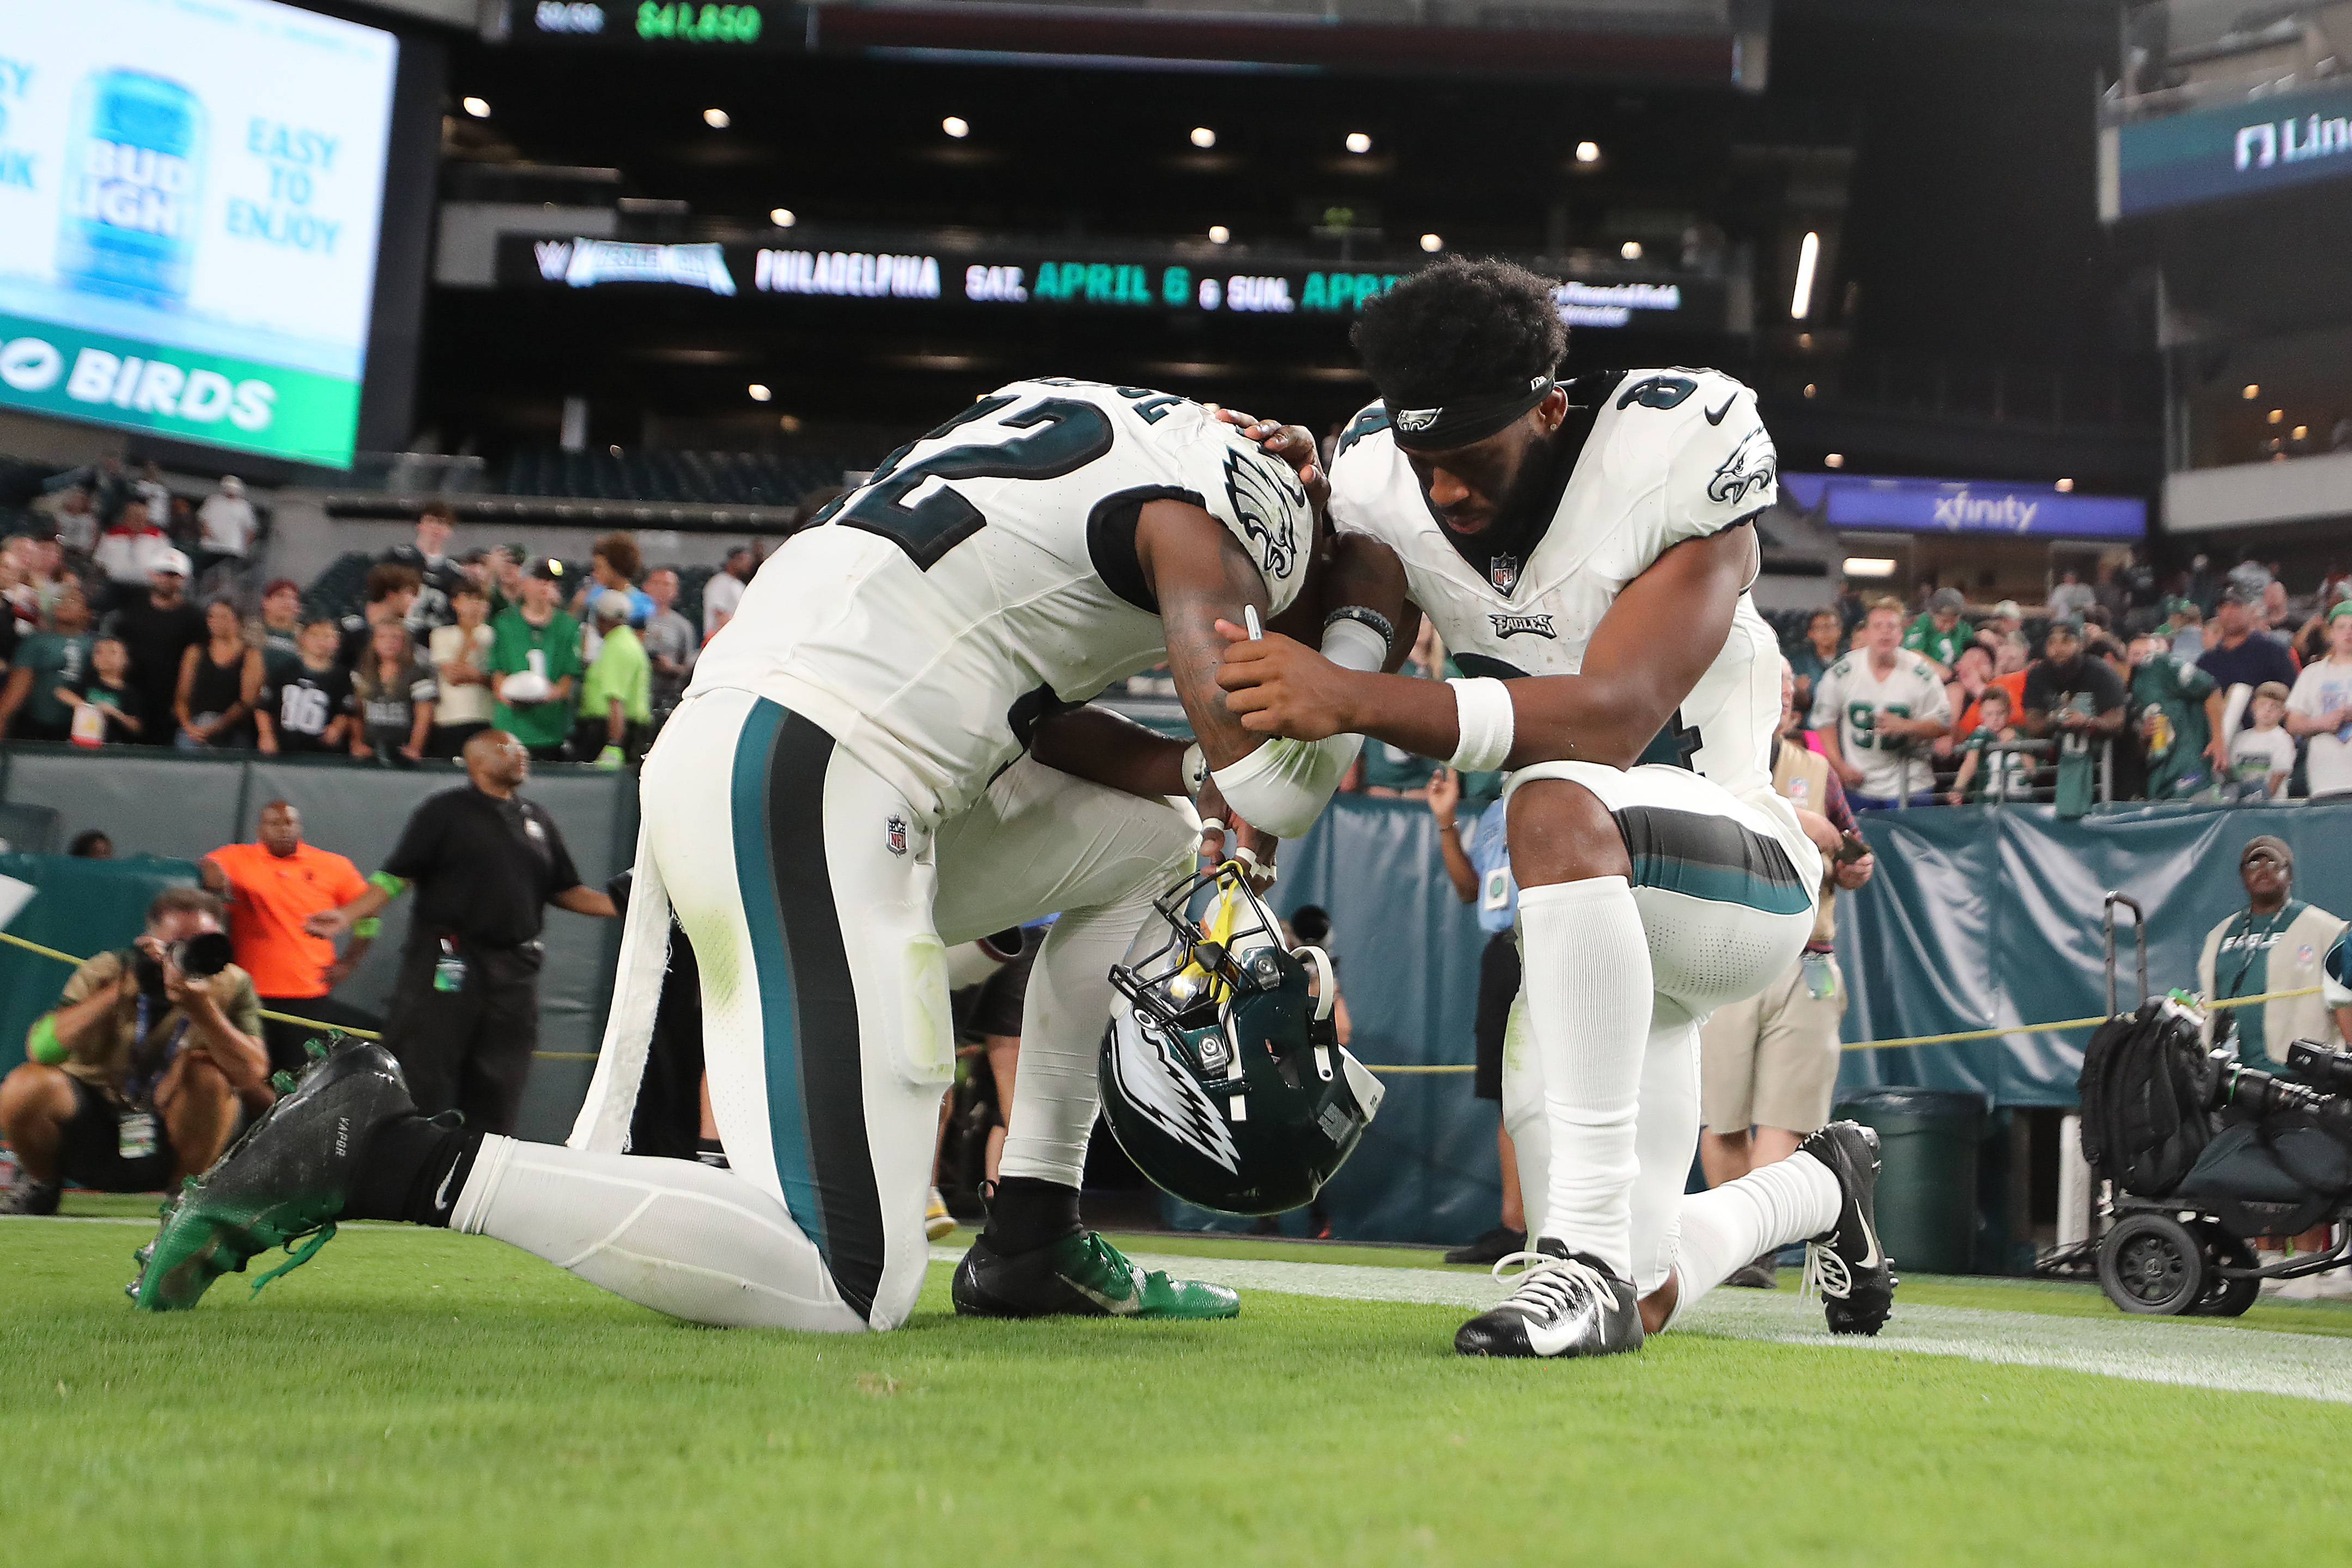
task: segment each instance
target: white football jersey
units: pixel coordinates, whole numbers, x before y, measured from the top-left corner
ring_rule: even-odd
[[[1432,510],[1378,404],[1357,416],[1332,466],[1330,515],[1338,531],[1368,534],[1391,548],[1407,573],[1411,598],[1431,619],[1465,675],[1507,678],[1576,673],[1594,631],[1623,587],[1675,543],[1719,531],[1771,504],[1776,496],[1777,458],[1748,387],[1714,371],[1677,368],[1629,371],[1606,390],[1549,527],[1527,560],[1491,556],[1484,573],[1463,557]],[[1770,763],[1780,709],[1778,640],[1744,592],[1724,647],[1641,761],[1689,767],[1751,805],[1773,799]],[[1671,626],[1656,629],[1661,639],[1681,635]],[[1596,377],[1575,388],[1587,396]]]
[[[1190,400],[1143,389],[1055,379],[1007,384],[885,460],[870,479],[774,552],[747,587],[736,614],[700,654],[688,691],[745,688],[804,715],[905,794],[919,813],[960,812],[1023,750],[1035,719],[1165,658],[1165,632],[1136,558],[1134,534],[1140,506],[1156,499],[1187,500],[1219,518],[1259,570],[1277,614],[1297,597],[1313,549],[1311,507],[1294,474]]]

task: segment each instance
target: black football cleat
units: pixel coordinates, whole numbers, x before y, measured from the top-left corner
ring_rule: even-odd
[[[415,1111],[400,1067],[381,1046],[354,1040],[341,1043],[312,1066],[203,1176],[191,1178],[165,1207],[159,1235],[137,1257],[142,1274],[127,1290],[139,1310],[162,1311],[192,1309],[222,1273],[243,1270],[251,1258],[282,1245],[291,1253],[289,1260],[255,1281],[255,1289],[311,1258],[335,1232],[334,1217],[343,1208],[371,1131],[383,1121]]]
[[[1522,1265],[1510,1298],[1463,1325],[1454,1340],[1456,1352],[1466,1356],[1593,1357],[1639,1350],[1644,1339],[1638,1298],[1631,1282],[1612,1274],[1590,1255],[1570,1254],[1561,1241],[1545,1237],[1531,1252],[1517,1252],[1496,1261],[1492,1272],[1500,1279],[1510,1265]]]
[[[1873,1130],[1850,1121],[1830,1123],[1806,1139],[1797,1151],[1819,1160],[1838,1180],[1843,1199],[1833,1229],[1808,1241],[1801,1293],[1817,1294],[1822,1299],[1827,1324],[1832,1333],[1875,1335],[1890,1317],[1896,1280],[1874,1225],[1874,1189],[1880,1168],[1878,1134]]]

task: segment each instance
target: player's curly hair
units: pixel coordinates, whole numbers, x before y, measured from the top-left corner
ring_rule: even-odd
[[[1493,258],[1482,260],[1448,259],[1405,279],[1365,305],[1350,336],[1369,374],[1384,398],[1412,405],[1434,405],[1466,395],[1524,387],[1531,377],[1554,374],[1565,357],[1568,333],[1554,304],[1552,283],[1516,264]]]

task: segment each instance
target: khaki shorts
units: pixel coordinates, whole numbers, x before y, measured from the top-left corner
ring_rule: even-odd
[[[1814,999],[1806,984],[1801,958],[1756,996],[1718,1008],[1701,1028],[1701,1108],[1704,1126],[1725,1136],[1763,1125],[1807,1134],[1826,1124],[1841,1058],[1838,1038],[1846,994],[1833,957],[1826,958],[1835,987],[1830,998]]]

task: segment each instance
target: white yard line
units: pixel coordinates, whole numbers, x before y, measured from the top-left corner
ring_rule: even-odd
[[[1815,1302],[1799,1302],[1793,1294],[1720,1289],[1699,1301],[1675,1332],[1811,1345],[1834,1352],[1919,1353],[2064,1370],[2177,1385],[2352,1404],[2352,1339],[2242,1329],[2222,1322],[2130,1317],[2086,1318],[1970,1308],[1903,1305],[1898,1295],[1895,1319],[1875,1337],[1831,1336]],[[1336,1299],[1447,1305],[1475,1310],[1501,1300],[1505,1287],[1485,1276],[1433,1270],[1132,1253],[1137,1264],[1234,1288]],[[933,1247],[933,1259],[952,1262],[961,1256],[955,1249]]]

